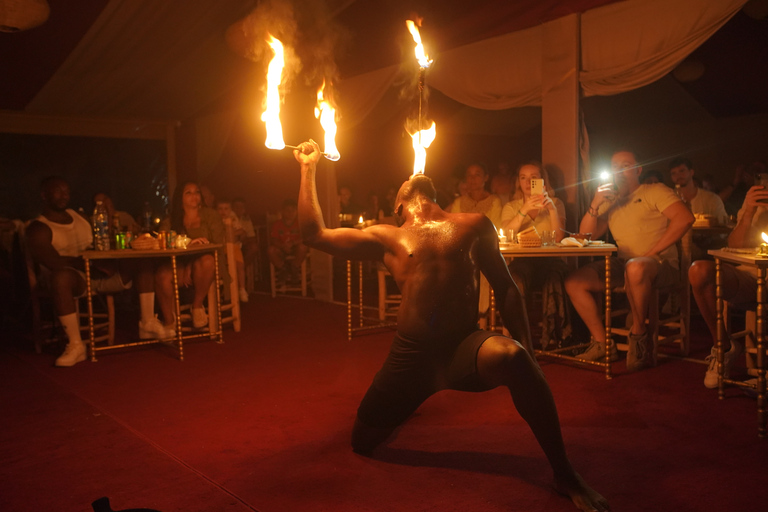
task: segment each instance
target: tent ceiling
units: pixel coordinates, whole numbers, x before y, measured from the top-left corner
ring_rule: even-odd
[[[230,96],[243,92],[262,80],[261,67],[234,54],[223,41],[226,29],[250,10],[255,3],[247,0],[219,0],[212,2],[137,0],[49,0],[51,15],[47,23],[36,29],[14,34],[0,33],[0,109],[65,115],[186,119],[200,114]],[[325,5],[341,35],[334,57],[341,79],[398,62],[404,33],[403,20],[416,13],[424,17],[423,35],[433,53],[535,25],[574,12],[581,12],[616,0],[519,0],[514,2],[450,0],[325,0]],[[704,65],[704,75],[694,82],[683,84],[684,89],[711,114],[719,117],[768,112],[768,66],[768,21],[759,21],[740,13],[692,55]],[[302,9],[297,16],[301,31],[314,9]]]

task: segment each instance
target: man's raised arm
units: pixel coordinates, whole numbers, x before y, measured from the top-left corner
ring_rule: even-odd
[[[348,259],[355,259],[378,260],[382,259],[386,249],[377,233],[385,231],[393,226],[373,226],[364,230],[349,228],[327,229],[324,223],[316,189],[316,167],[321,154],[320,148],[316,142],[311,140],[303,143],[294,152],[295,159],[300,163],[301,175],[298,208],[299,225],[303,241],[306,245],[330,254]]]

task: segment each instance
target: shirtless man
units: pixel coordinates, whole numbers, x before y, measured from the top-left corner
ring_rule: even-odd
[[[352,448],[356,452],[367,456],[383,442],[431,395],[441,390],[483,391],[506,385],[510,391],[516,408],[529,425],[551,464],[558,490],[569,496],[578,508],[585,511],[609,511],[606,500],[586,484],[573,468],[566,454],[553,398],[541,370],[533,359],[529,329],[524,303],[499,251],[497,234],[492,223],[486,216],[476,213],[447,214],[435,203],[435,190],[429,177],[418,175],[405,182],[399,190],[395,203],[395,214],[399,226],[380,224],[362,230],[345,228],[327,229],[324,224],[315,188],[316,164],[321,153],[317,144],[310,140],[293,152],[301,168],[299,219],[302,236],[307,245],[342,258],[382,261],[394,277],[402,293],[402,300],[398,315],[398,330],[387,359],[361,402],[352,434]],[[493,287],[501,316],[514,339],[477,329],[479,279],[481,270]]]

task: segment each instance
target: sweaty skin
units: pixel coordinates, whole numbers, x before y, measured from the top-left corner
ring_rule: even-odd
[[[534,359],[524,302],[499,251],[497,234],[490,220],[482,214],[453,214],[445,212],[424,191],[429,178],[418,176],[406,181],[399,190],[394,207],[399,226],[374,225],[362,230],[349,228],[326,229],[316,194],[315,179],[316,165],[321,154],[318,144],[311,140],[301,144],[294,154],[301,167],[301,182],[298,205],[300,229],[306,245],[345,259],[382,261],[397,282],[403,296],[398,315],[398,334],[421,343],[439,343],[469,335],[477,329],[480,271],[484,274],[493,289],[502,319],[513,339],[492,335],[477,350],[476,366],[478,376],[487,389],[503,385],[509,389],[517,410],[530,426],[552,466],[557,490],[568,496],[579,509],[585,511],[609,511],[607,501],[583,481],[566,456],[554,401],[543,374]],[[367,425],[358,419],[353,430],[353,447],[358,453],[368,454],[395,430]]]

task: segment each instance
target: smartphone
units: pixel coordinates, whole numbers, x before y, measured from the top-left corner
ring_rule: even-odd
[[[531,178],[531,195],[542,195],[544,192],[544,183],[542,178]]]
[[[761,185],[763,186],[764,190],[768,190],[768,173],[760,173],[755,176],[756,182],[756,184]],[[764,200],[760,200],[757,202],[762,203],[768,203],[768,201]]]

